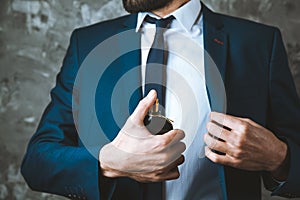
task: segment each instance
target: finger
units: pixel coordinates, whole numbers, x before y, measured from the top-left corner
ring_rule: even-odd
[[[158,140],[159,139],[164,140],[166,145],[171,146],[178,143],[179,142],[183,139],[184,139],[185,135],[184,131],[183,131],[179,129],[175,129],[173,130],[172,130],[162,135],[158,135],[156,136]]]
[[[174,168],[175,168],[184,163],[185,159],[183,155],[180,156],[180,157],[165,167],[164,167],[160,169],[155,171],[159,174],[165,174],[172,170]]]
[[[211,149],[227,154],[229,150],[228,147],[227,143],[219,140],[215,138],[208,134],[205,134],[204,136],[204,140],[208,148]]]
[[[180,165],[184,163],[185,159],[185,158],[182,154],[179,158],[169,165],[164,169],[162,170],[164,171],[168,171],[166,172],[170,171]]]
[[[176,167],[171,170],[164,173],[150,172],[152,173],[137,173],[133,176],[130,176],[134,179],[140,182],[147,183],[156,182],[160,182],[168,180],[171,180],[179,178],[180,175],[178,167]]]
[[[182,154],[180,158],[179,158],[168,166],[160,171],[161,172],[157,174],[160,176],[165,178],[164,179],[170,179],[179,178],[175,175],[177,174],[178,176],[179,174],[178,166],[184,163],[184,157]]]
[[[220,164],[234,167],[237,166],[237,160],[233,159],[234,158],[228,155],[229,154],[224,155],[220,155],[215,153],[209,148],[206,145],[205,149],[205,153],[206,157],[212,161],[212,162]]]
[[[184,157],[182,154],[179,158],[168,166],[164,168],[153,172],[146,173],[140,174],[142,173],[137,173],[139,174],[138,179],[142,180],[142,182],[158,182],[167,180],[171,180],[179,178],[179,173],[178,166],[184,163]]]
[[[178,167],[176,167],[174,168],[166,174],[164,178],[162,179],[167,180],[172,180],[177,179],[181,176],[180,175]]]
[[[171,170],[165,173],[160,174],[152,173],[148,175],[150,177],[147,179],[151,181],[149,182],[159,182],[169,180],[173,180],[179,178],[180,175],[178,167],[176,167]]]
[[[231,142],[233,133],[232,133],[221,126],[218,125],[212,122],[208,122],[207,125],[207,129],[210,134],[213,135],[213,136],[228,142]]]
[[[142,125],[143,125],[143,121],[149,110],[154,103],[157,95],[155,90],[151,90],[146,97],[141,100],[135,110],[131,116],[132,121],[137,124]]]
[[[154,171],[155,172],[143,173],[144,174],[136,173],[138,174],[140,179],[142,179],[146,182],[160,182],[160,181],[176,179],[179,177],[179,173],[178,166],[182,164],[184,161],[184,157],[182,154],[182,156],[168,166],[160,170]]]
[[[177,160],[181,157],[183,152],[185,151],[186,147],[186,146],[183,142],[179,142],[179,143],[163,150],[165,150],[165,152],[161,153],[160,165],[164,168],[165,166],[169,166],[169,165]]]
[[[240,118],[229,115],[224,114],[222,113],[212,112],[210,115],[211,120],[219,124],[227,127],[233,130],[239,131],[243,131],[243,126],[245,122],[242,120]]]

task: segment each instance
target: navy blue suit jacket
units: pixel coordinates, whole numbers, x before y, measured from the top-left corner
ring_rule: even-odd
[[[289,174],[286,183],[274,190],[272,194],[286,196],[300,195],[300,158],[300,104],[288,65],[287,57],[279,30],[272,27],[215,13],[211,11],[203,5],[204,27],[204,46],[218,67],[225,85],[227,98],[227,113],[236,116],[249,118],[267,128],[287,143],[289,148],[290,162]],[[31,140],[24,158],[21,171],[29,186],[34,190],[57,194],[76,199],[110,199],[140,199],[139,188],[139,182],[126,178],[110,179],[102,177],[99,169],[98,160],[88,151],[79,138],[74,123],[72,108],[72,94],[75,78],[80,67],[89,53],[100,43],[111,36],[130,29],[134,29],[136,25],[137,15],[133,14],[75,30],[72,34],[69,47],[60,72],[57,77],[56,85],[51,92],[51,101],[45,111],[38,128]],[[109,139],[113,139],[117,134],[120,128],[116,125],[109,113],[111,93],[119,77],[133,66],[140,64],[140,52],[131,52],[129,59],[123,59],[125,68],[121,67],[120,63],[113,63],[104,77],[100,81],[96,97],[101,106],[96,106],[98,121],[103,124],[103,128]],[[220,176],[223,188],[227,193],[228,199],[260,199],[261,193],[261,185],[260,178],[263,172],[252,172],[226,167],[220,168],[224,176]],[[216,110],[213,89],[215,83],[209,78],[209,69],[206,68],[209,94],[212,110]],[[130,101],[129,109],[131,113],[142,96],[138,89]],[[139,45],[139,34],[127,41],[123,41],[128,45]],[[128,84],[139,84],[139,78],[138,74],[128,80]],[[101,62],[99,58],[99,68],[103,67]],[[271,187],[266,180],[266,186]],[[124,120],[128,117],[124,114]],[[123,103],[121,98],[119,104]],[[96,153],[100,147],[95,149]]]

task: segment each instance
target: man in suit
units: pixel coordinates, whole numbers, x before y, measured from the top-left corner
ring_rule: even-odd
[[[132,14],[116,19],[76,30],[72,33],[70,44],[55,86],[51,93],[51,101],[42,118],[37,131],[31,139],[22,166],[22,173],[30,187],[34,190],[52,193],[75,199],[261,199],[261,185],[260,176],[264,178],[265,186],[276,195],[291,197],[298,196],[300,186],[299,175],[300,161],[297,156],[300,152],[300,104],[288,66],[287,57],[279,30],[269,26],[214,13],[197,0],[123,0],[125,9]],[[165,91],[165,114],[176,118],[182,114],[184,123],[163,135],[152,136],[144,125],[143,121],[148,111],[154,103],[158,94],[154,91],[147,93],[146,89],[138,87],[146,81],[147,59],[151,53],[150,49],[144,48],[148,42],[152,44],[157,34],[150,36],[147,28],[152,26],[158,30],[158,26],[146,20],[149,15],[155,20],[171,18],[168,25],[170,29],[164,30],[164,42],[172,52],[172,43],[176,43],[172,38],[171,29],[181,32],[206,50],[216,64],[226,91],[226,114],[221,113],[218,89],[220,82],[216,81],[206,56],[201,54],[199,63],[203,62],[203,68],[205,79],[195,77],[187,78],[192,72],[187,63],[183,63],[170,53],[166,59],[167,88],[182,84],[170,85],[170,67],[177,67],[178,63],[188,67],[183,70],[179,67],[179,72],[187,80],[187,84],[197,88],[195,98],[201,109],[201,117],[189,119],[187,114],[175,112],[178,108],[170,106],[175,100],[169,91]],[[93,121],[89,117],[90,109],[83,109],[87,104],[85,92],[87,88],[77,90],[76,81],[80,70],[88,63],[86,60],[93,51],[100,58],[96,60],[99,70],[103,72],[96,89],[95,103],[96,117],[104,133],[110,141],[103,146],[92,140],[97,140],[96,129],[81,124],[81,120]],[[132,94],[130,100],[119,98],[112,104],[114,87],[122,77],[135,67],[140,65],[138,74],[133,72],[123,84],[122,94]],[[115,40],[112,46],[106,46],[106,52],[96,52],[97,46],[111,37],[129,30],[134,30],[128,37]],[[104,60],[112,52],[127,45],[137,50],[128,52],[107,66]],[[130,110],[128,115],[120,113],[122,126],[116,124],[110,105],[124,105]],[[201,122],[194,137],[190,137],[188,122],[195,120]],[[200,159],[198,151],[201,147],[201,138],[205,143],[205,157]],[[193,141],[186,147],[182,141],[185,136]],[[135,85],[137,90],[132,93],[125,90]],[[79,107],[76,113],[71,103],[77,102]],[[181,51],[191,53],[188,46]],[[94,73],[88,73],[88,79],[93,77]],[[85,136],[79,133],[83,128]],[[93,141],[87,145],[86,140]],[[186,108],[193,110],[194,106]]]

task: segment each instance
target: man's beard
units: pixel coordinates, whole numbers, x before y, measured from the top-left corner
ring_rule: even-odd
[[[130,13],[147,12],[149,12],[160,9],[166,6],[172,2],[174,0],[123,0],[123,5],[126,11]]]

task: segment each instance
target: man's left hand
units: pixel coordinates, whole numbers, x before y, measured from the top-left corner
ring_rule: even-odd
[[[251,120],[213,112],[211,115],[211,120],[207,125],[208,133],[203,137],[206,144],[205,152],[206,156],[213,162],[245,170],[254,171],[269,171],[277,178],[281,180],[286,180],[287,173],[281,170],[286,168],[283,165],[287,155],[287,145],[276,137],[272,132],[261,126]],[[226,155],[221,155],[214,152],[212,150],[224,153]]]

